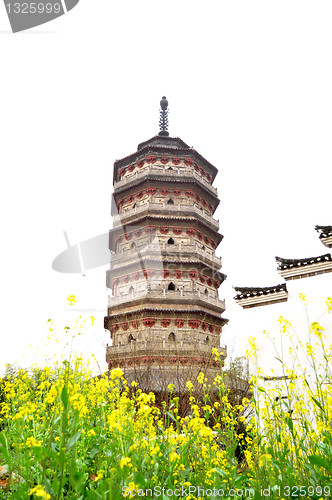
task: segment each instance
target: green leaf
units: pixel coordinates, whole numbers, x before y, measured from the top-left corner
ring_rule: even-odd
[[[0,434],[0,442],[6,449],[7,447],[7,442],[6,437],[3,431]]]
[[[284,363],[277,357],[274,358],[276,359],[282,364]]]
[[[145,486],[145,481],[146,483],[144,476],[139,472],[135,474],[134,481],[138,486]]]
[[[173,415],[172,415],[167,411],[166,413],[168,417],[169,415],[169,418],[173,420],[175,423],[176,421],[176,420]]]
[[[80,437],[82,433],[82,429],[81,429],[75,434],[73,435],[69,441],[67,448],[68,449],[69,449],[77,442]]]
[[[218,468],[216,468],[216,472],[223,477],[227,477],[228,473],[227,475],[227,472],[222,470]]]
[[[323,408],[319,401],[312,396],[311,397],[312,399],[319,408],[323,411]]]
[[[68,387],[64,386],[61,393],[61,399],[64,406],[67,407],[68,405],[69,397],[68,393],[67,388]]]
[[[11,464],[11,458],[7,450],[3,446],[0,450],[0,454],[2,454],[6,460],[8,464]]]
[[[92,460],[97,453],[98,453],[99,449],[99,447],[98,446],[94,446],[89,452],[88,455]]]
[[[308,457],[311,464],[313,465],[317,465],[317,466],[326,468],[328,470],[332,469],[331,468],[330,464],[327,461],[327,460],[322,457],[318,455],[312,455]]]
[[[293,421],[290,417],[288,418],[287,418],[286,422],[290,430],[293,431]]]

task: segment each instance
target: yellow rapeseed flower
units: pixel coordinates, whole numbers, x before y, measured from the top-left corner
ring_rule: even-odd
[[[38,441],[32,436],[33,437],[28,437],[26,441],[26,446],[30,448],[31,447],[40,447],[42,443],[42,441]]]
[[[123,372],[120,368],[116,368],[111,371],[111,379],[122,378],[124,373]]]
[[[34,496],[44,499],[42,500],[47,500],[51,499],[51,495],[47,494],[45,490],[45,487],[41,485],[37,485],[36,487],[30,490],[29,495],[36,495]]]
[[[71,295],[67,297],[68,303],[68,305],[72,305],[77,302],[79,301],[77,300],[76,299],[75,295]]]
[[[131,459],[128,457],[122,457],[120,461],[120,467],[122,468],[126,466],[131,467],[132,467]]]

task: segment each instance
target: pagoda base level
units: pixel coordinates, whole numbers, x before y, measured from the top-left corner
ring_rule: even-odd
[[[202,372],[207,380],[206,383],[212,385],[216,377],[221,371],[221,366],[218,362],[218,366],[206,365],[194,365],[189,363],[185,366],[178,365],[170,366],[168,365],[160,367],[155,366],[137,365],[131,368],[123,368],[124,376],[129,388],[133,382],[137,382],[137,387],[146,393],[152,392],[165,394],[169,393],[169,385],[173,384],[172,392],[175,394],[182,394],[188,392],[187,382],[191,381],[193,385],[193,393],[201,392],[201,385],[197,380],[198,375]]]

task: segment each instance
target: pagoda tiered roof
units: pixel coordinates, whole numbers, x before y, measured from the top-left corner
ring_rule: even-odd
[[[213,165],[194,149],[187,146],[182,140],[178,138],[164,137],[157,136],[139,145],[139,149],[135,152],[125,157],[114,162],[113,175],[113,185],[117,178],[117,169],[128,163],[134,162],[137,158],[142,156],[142,154],[147,153],[151,150],[163,152],[164,151],[172,153],[177,152],[177,153],[182,152],[187,154],[190,153],[199,161],[211,170],[212,178],[212,183],[219,170]],[[179,144],[184,147],[180,147],[170,146],[168,143],[173,140],[174,141],[179,141]],[[154,139],[160,143],[158,144],[153,142]],[[163,144],[165,141],[165,145]]]
[[[198,224],[203,227],[209,231],[214,235],[217,245],[223,240],[224,236],[220,233],[204,223],[198,219],[190,217],[182,217],[160,216],[152,216],[148,215],[137,219],[131,222],[126,222],[124,226],[119,225],[119,226],[114,227],[109,230],[109,249],[113,251],[113,238],[114,234],[118,232],[119,230],[124,231],[124,227],[131,226],[140,225],[144,221],[150,220],[159,221],[182,222],[187,222],[191,223]]]
[[[145,177],[141,178],[135,182],[135,177],[131,182],[129,181],[125,185],[115,189],[113,194],[114,200],[120,194],[125,191],[128,191],[129,188],[133,188],[138,186],[147,182],[177,183],[184,184],[193,184],[197,186],[209,196],[215,200],[213,212],[214,213],[220,202],[218,196],[213,193],[209,190],[202,184],[193,179],[188,180],[184,180],[183,177],[174,179],[175,178],[167,178],[167,175],[162,177],[157,177],[157,175],[154,177],[147,173]]]

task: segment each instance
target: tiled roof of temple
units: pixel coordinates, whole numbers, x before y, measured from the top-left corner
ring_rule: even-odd
[[[318,233],[319,233],[319,237],[320,239],[327,238],[331,236],[332,236],[332,226],[322,226],[316,225],[315,228]]]
[[[266,295],[279,292],[282,291],[287,291],[286,286],[286,284],[281,284],[271,287],[234,287],[237,293],[238,292],[235,298],[236,300],[240,300],[244,298],[253,297],[262,295]]]
[[[331,261],[332,259],[331,255],[330,254],[326,254],[320,256],[308,258],[298,259],[286,259],[279,257],[275,257],[278,264],[278,270],[288,269],[296,267],[306,266],[326,261]]]

